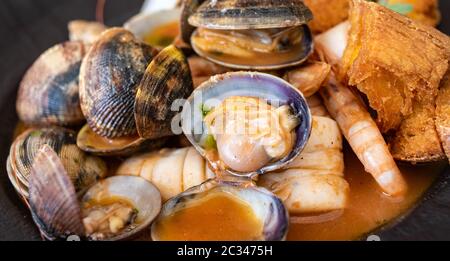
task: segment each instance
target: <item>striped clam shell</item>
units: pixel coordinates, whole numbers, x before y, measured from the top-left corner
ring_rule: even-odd
[[[113,138],[133,135],[137,133],[133,114],[135,97],[138,85],[148,65],[156,52],[153,48],[138,41],[132,33],[122,28],[111,28],[103,33],[90,49],[82,63],[80,74],[80,97],[81,107],[88,124],[93,131],[104,137]]]
[[[11,180],[18,192],[26,197],[29,184],[29,177],[34,160],[40,148],[44,145],[48,145],[60,157],[63,164],[77,191],[82,191],[94,183],[99,179],[106,176],[107,170],[106,164],[99,158],[86,154],[76,146],[76,134],[74,131],[59,127],[53,127],[51,128],[31,129],[17,137],[11,147],[7,164],[8,168],[8,173]]]
[[[83,122],[84,118],[80,108],[78,86],[78,79],[81,61],[85,53],[85,48],[83,43],[74,41],[59,44],[49,49],[42,54],[27,71],[20,84],[18,94],[16,106],[19,118],[25,123],[35,125],[76,125]]]

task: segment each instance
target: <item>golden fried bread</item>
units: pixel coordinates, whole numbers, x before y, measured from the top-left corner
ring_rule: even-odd
[[[349,0],[304,0],[305,5],[309,7],[313,14],[314,18],[309,25],[312,31],[316,33],[324,32],[334,26],[347,19],[348,15],[349,5]]]
[[[441,83],[440,91],[436,100],[436,128],[439,134],[442,146],[450,163],[450,69],[446,75],[446,76]]]
[[[349,84],[357,86],[359,90],[367,95],[370,105],[377,113],[377,122],[383,133],[399,128],[403,120],[413,113],[414,101],[422,102],[433,101],[437,94],[440,81],[447,70],[450,56],[450,40],[448,36],[431,27],[423,25],[378,4],[360,0],[352,0],[350,14],[351,29],[349,35],[349,41],[343,57],[343,72],[348,78]]]
[[[415,102],[413,106],[413,113],[404,119],[393,138],[389,143],[391,153],[396,160],[412,162],[424,162],[439,161],[445,159],[446,157],[442,149],[440,139],[437,131],[436,130],[434,116],[435,118],[435,109],[434,100],[426,101]]]

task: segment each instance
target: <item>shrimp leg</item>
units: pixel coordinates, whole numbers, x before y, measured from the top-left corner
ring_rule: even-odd
[[[385,141],[376,124],[366,110],[360,103],[357,97],[352,93],[350,89],[331,79],[329,83],[319,91],[328,110],[331,115],[337,122],[341,130],[355,153],[364,166],[366,171],[372,175],[384,192],[392,196],[401,196],[405,194],[407,190],[407,185],[390,152],[389,151]]]

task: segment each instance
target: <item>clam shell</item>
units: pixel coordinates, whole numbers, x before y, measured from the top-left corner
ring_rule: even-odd
[[[82,150],[96,155],[103,156],[127,156],[136,153],[140,151],[149,151],[161,148],[166,142],[166,138],[156,139],[155,140],[143,139],[136,135],[131,137],[123,137],[110,140],[100,136],[91,130],[88,125],[85,125],[79,132],[77,136],[77,146]]]
[[[160,10],[155,12],[149,13],[140,13],[134,16],[130,19],[124,24],[124,28],[128,30],[134,34],[137,38],[143,41],[146,35],[159,27],[167,24],[172,22],[176,22],[180,19],[181,11],[178,7],[174,9],[164,10]]]
[[[82,123],[84,118],[80,108],[78,86],[78,78],[80,69],[81,61],[85,53],[85,48],[83,43],[74,41],[59,44],[49,49],[42,54],[27,71],[20,84],[18,94],[16,106],[17,112],[20,119],[27,124],[36,125],[74,125]]]
[[[312,12],[305,6],[301,0],[216,0],[204,2],[188,20],[190,24],[196,27],[202,27],[212,29],[239,30],[244,29],[257,29],[280,28],[304,25],[312,19]]]
[[[137,88],[147,66],[156,52],[153,48],[138,41],[131,32],[121,28],[111,28],[103,33],[90,49],[82,63],[80,74],[80,99],[82,111],[91,129],[101,136],[112,138],[136,134],[136,129],[133,114],[135,96]]]
[[[43,235],[48,240],[63,239],[70,235],[76,235],[80,237],[84,235],[84,228],[81,219],[81,212],[74,187],[59,157],[48,145],[44,145],[39,151],[34,161],[30,176],[29,201],[33,219]]]
[[[97,200],[104,200],[108,198],[118,198],[125,199],[133,205],[138,211],[136,223],[131,230],[127,229],[121,233],[111,238],[107,238],[107,240],[123,240],[134,236],[148,227],[160,212],[162,202],[159,190],[151,183],[142,178],[133,176],[113,176],[99,182],[89,189],[82,199],[82,202],[88,202],[95,198]]]
[[[271,163],[255,172],[247,173],[241,173],[228,169],[224,170],[233,175],[250,177],[279,170],[291,162],[298,156],[305,146],[310,136],[312,123],[312,117],[307,103],[302,93],[283,79],[268,74],[255,72],[232,72],[213,77],[208,81],[199,86],[189,98],[183,108],[181,117],[183,133],[198,151],[202,155],[214,166],[214,160],[209,158],[205,150],[200,144],[207,129],[203,122],[203,116],[202,109],[204,105],[214,105],[215,102],[220,101],[232,96],[237,96],[256,97],[267,101],[268,103],[282,105],[290,105],[291,109],[300,120],[300,124],[295,129],[296,135],[296,139],[294,147],[290,154],[278,161]]]
[[[154,139],[163,137],[173,135],[171,127],[172,120],[178,111],[173,110],[172,106],[177,100],[186,98],[193,92],[193,84],[190,69],[187,60],[181,51],[171,44],[160,52],[149,65],[139,86],[136,96],[134,109],[136,126],[140,137],[147,139]]]
[[[263,230],[259,238],[254,240],[277,241],[285,240],[288,231],[289,221],[288,212],[280,199],[266,189],[250,185],[246,183],[223,181],[218,182],[214,180],[209,180],[202,184],[192,188],[169,200],[164,204],[159,216],[152,226],[152,240],[157,241],[161,241],[161,235],[159,235],[156,227],[160,221],[172,215],[176,212],[184,208],[188,207],[194,202],[212,193],[229,193],[237,197],[248,204],[256,215],[263,221]]]
[[[272,56],[277,56],[277,53],[271,54],[272,58],[265,59],[261,59],[257,61],[251,59],[245,58],[240,59],[233,56],[224,55],[219,53],[213,53],[202,50],[193,40],[197,33],[197,30],[192,34],[191,41],[191,45],[193,49],[198,55],[207,59],[215,63],[229,68],[245,70],[258,70],[263,71],[272,70],[276,70],[299,65],[303,63],[311,56],[314,51],[314,43],[312,33],[307,25],[302,25],[295,30],[302,30],[302,38],[300,44],[293,46],[293,50],[289,50],[289,55],[285,58],[287,52],[285,52],[282,59],[273,60]],[[255,57],[259,54],[255,53]],[[261,55],[267,55],[266,53]]]
[[[197,28],[188,23],[189,17],[190,17],[195,13],[197,9],[205,0],[186,0],[182,2],[181,12],[180,27],[180,29],[181,37],[184,43],[190,44],[190,42],[191,36],[196,29]]]
[[[93,184],[100,178],[106,176],[107,170],[106,164],[101,159],[86,154],[76,146],[76,133],[70,130],[58,127],[51,128],[33,129],[27,131],[16,138],[10,149],[10,153],[8,163],[8,173],[12,183],[16,185],[22,195],[26,195],[27,190],[24,189],[29,187],[29,177],[34,160],[40,148],[44,145],[48,145],[60,157],[66,171],[75,186],[76,190],[81,192]]]

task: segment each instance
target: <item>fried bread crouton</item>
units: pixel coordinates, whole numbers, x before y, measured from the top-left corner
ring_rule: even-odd
[[[396,159],[411,161],[429,161],[442,159],[444,155],[433,123],[435,115],[435,100],[439,90],[439,84],[447,70],[450,57],[450,38],[446,35],[431,27],[423,25],[377,4],[359,0],[351,0],[350,20],[351,24],[348,44],[344,54],[341,73],[347,77],[350,85],[357,86],[358,90],[366,95],[370,106],[376,111],[376,121],[383,133],[395,133],[395,137],[391,141],[391,151]]]
[[[444,79],[443,78],[438,96],[436,100],[436,128],[439,134],[440,139],[444,150],[450,163],[450,69]]]

